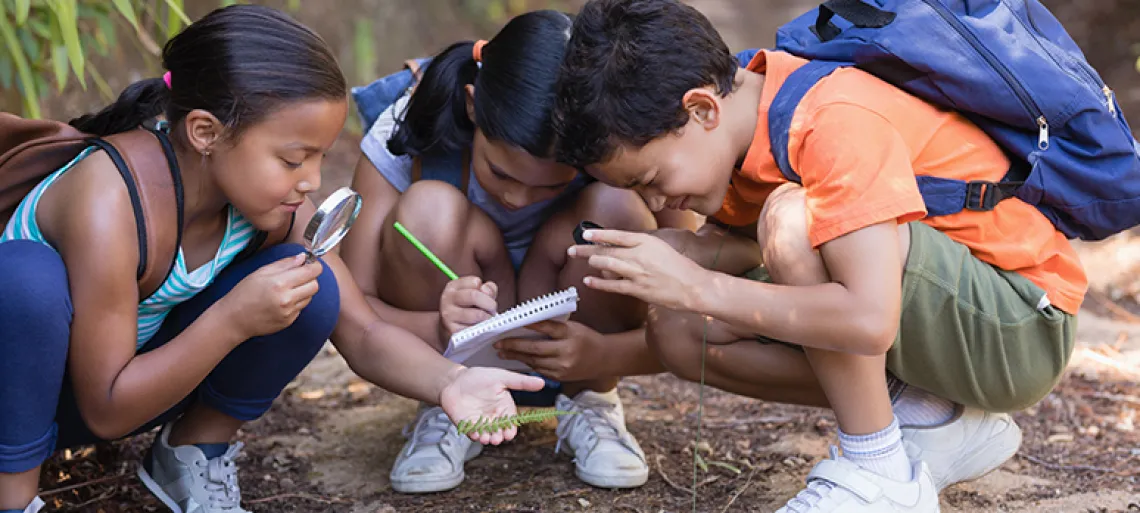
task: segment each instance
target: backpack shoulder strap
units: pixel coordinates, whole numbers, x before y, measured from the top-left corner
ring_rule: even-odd
[[[768,113],[769,136],[772,155],[785,178],[796,183],[801,183],[801,178],[792,168],[789,158],[789,132],[796,108],[810,89],[821,80],[836,70],[849,64],[836,62],[820,61],[810,61],[792,73],[782,85],[773,100]]]
[[[0,230],[4,226],[19,204],[31,190],[47,176],[70,161],[90,144],[86,141],[89,136],[64,123],[58,121],[25,119],[10,113],[0,112]]]
[[[127,185],[136,218],[139,247],[138,277],[140,298],[150,297],[163,284],[173,268],[177,252],[181,242],[184,213],[182,184],[172,145],[162,132],[145,129],[138,129],[91,141],[109,154]]]

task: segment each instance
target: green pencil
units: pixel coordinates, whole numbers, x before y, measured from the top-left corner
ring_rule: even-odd
[[[394,228],[401,234],[416,248],[427,258],[441,270],[449,279],[454,280],[459,277],[445,264],[404,227],[401,223],[395,221]]]

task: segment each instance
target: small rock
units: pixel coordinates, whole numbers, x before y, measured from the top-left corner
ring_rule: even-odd
[[[592,505],[589,501],[584,498],[578,498],[577,501],[583,508],[588,508]]]
[[[269,474],[265,474],[263,477],[263,480],[267,482],[271,482],[274,480],[273,476]]]
[[[1050,427],[1050,432],[1054,434],[1066,433],[1070,433],[1071,431],[1069,427],[1061,424],[1057,424]]]
[[[1089,426],[1087,430],[1087,434],[1092,437],[1097,437],[1100,433],[1100,428],[1095,425],[1091,425],[1093,426]]]
[[[302,427],[298,429],[298,434],[306,436],[311,434],[311,430],[305,427]]]
[[[287,477],[280,480],[280,484],[283,489],[292,489],[295,484],[293,480]]]
[[[1071,433],[1059,433],[1057,434],[1051,435],[1046,439],[1047,443],[1068,443],[1073,441],[1075,439]]]
[[[1134,431],[1135,427],[1133,422],[1131,418],[1127,418],[1119,422],[1114,425],[1114,429],[1121,432],[1130,433]]]

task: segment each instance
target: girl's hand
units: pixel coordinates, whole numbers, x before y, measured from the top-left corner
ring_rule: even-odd
[[[278,332],[291,325],[317,292],[319,288],[317,280],[323,269],[320,262],[305,264],[305,254],[299,254],[266,265],[247,276],[211,308],[220,308],[231,326],[246,339]]]
[[[545,384],[544,379],[495,368],[469,368],[457,366],[440,396],[440,405],[456,425],[463,420],[491,419],[507,415],[515,415],[517,411],[509,390],[536,391],[541,390]],[[517,433],[516,426],[493,433],[472,433],[468,435],[471,439],[484,444],[496,445],[512,439]]]
[[[521,361],[543,376],[560,381],[578,381],[590,379],[603,375],[606,362],[603,335],[583,324],[576,322],[544,321],[527,327],[551,338],[546,340],[539,339],[513,338],[501,340],[494,344],[501,358]]]
[[[449,282],[441,294],[440,303],[440,326],[442,339],[446,341],[456,332],[493,317],[497,312],[497,285],[492,282],[484,282],[477,276],[467,276]]]

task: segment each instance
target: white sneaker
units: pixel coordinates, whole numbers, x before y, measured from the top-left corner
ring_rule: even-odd
[[[837,447],[831,446],[830,458],[817,464],[807,478],[807,487],[780,509],[776,513],[822,513],[826,512],[841,513],[936,513],[940,511],[938,495],[928,469],[922,462],[915,463],[913,469],[915,479],[910,482],[898,482],[866,470],[847,459],[839,456]]]
[[[44,507],[45,503],[39,496],[34,497],[30,504],[24,509],[24,513],[37,513]]]
[[[1020,446],[1022,438],[1021,430],[1010,415],[1002,413],[989,413],[978,409],[959,406],[953,419],[943,425],[928,427],[901,427],[903,443],[908,456],[912,461],[921,460],[928,465],[936,487],[939,491],[951,485],[977,479],[998,468],[1015,454]]]
[[[209,460],[198,447],[191,445],[173,447],[169,445],[169,434],[173,423],[167,423],[138,467],[138,475],[142,482],[155,496],[175,513],[250,513],[240,507],[240,490],[237,477],[237,469],[234,462],[243,446],[241,442],[231,445],[224,455]]]
[[[643,451],[634,438],[626,429],[622,404],[616,390],[603,394],[588,390],[580,392],[573,400],[561,394],[556,399],[556,407],[561,410],[578,412],[578,415],[560,415],[556,432],[558,436],[556,452],[563,449],[574,457],[577,477],[591,485],[603,488],[627,488],[638,487],[646,483],[649,471]]]
[[[406,425],[403,433],[409,440],[403,447],[394,464],[390,474],[390,481],[394,490],[401,493],[423,493],[445,491],[459,486],[465,478],[464,464],[481,453],[482,445],[459,433],[442,408],[436,407],[422,408],[413,424],[414,428],[410,434]]]

